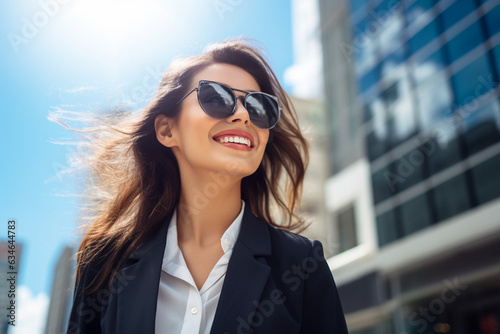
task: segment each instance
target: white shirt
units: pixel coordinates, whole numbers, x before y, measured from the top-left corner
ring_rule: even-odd
[[[155,334],[209,334],[211,329],[217,307],[229,260],[235,243],[239,234],[245,204],[242,200],[242,207],[239,214],[223,235],[221,239],[221,244],[224,254],[215,265],[201,289],[198,290],[178,245],[177,226],[177,215],[175,210],[168,227],[166,245],[164,253],[158,296],[155,325]]]

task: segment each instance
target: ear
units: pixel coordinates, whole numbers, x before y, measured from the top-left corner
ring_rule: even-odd
[[[173,130],[174,121],[166,116],[162,114],[156,116],[154,124],[157,140],[163,145],[167,147],[172,147],[177,146],[177,138],[173,135],[172,128]]]

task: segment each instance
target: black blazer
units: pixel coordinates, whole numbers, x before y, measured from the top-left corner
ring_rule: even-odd
[[[245,209],[240,232],[228,265],[225,279],[210,334],[238,334],[242,333],[267,334],[321,333],[346,334],[347,330],[341,305],[331,272],[325,260],[321,243],[292,233],[275,228],[254,216],[247,205]],[[87,294],[85,288],[93,279],[99,268],[99,263],[88,267],[76,288],[67,334],[97,334],[101,333],[132,334],[154,334],[158,290],[167,230],[172,214],[168,214],[160,230],[132,253],[116,276],[111,287],[104,288],[94,294]]]

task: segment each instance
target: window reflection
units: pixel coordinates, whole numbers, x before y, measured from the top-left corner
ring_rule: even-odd
[[[433,191],[435,207],[438,222],[458,214],[471,208],[471,200],[469,197],[469,192],[466,179],[465,174],[461,174],[435,187]]]
[[[435,20],[432,20],[427,26],[422,29],[409,40],[409,43],[412,53],[416,52],[440,35],[440,31],[439,26]]]
[[[449,6],[441,15],[443,23],[445,30],[446,30],[458,22],[466,16],[474,11],[475,11],[476,7],[474,1],[475,0],[457,0]]]
[[[450,62],[451,63],[465,55],[471,50],[482,43],[484,43],[481,27],[479,22],[476,22],[470,26],[447,43],[447,47],[449,52]]]
[[[361,78],[358,82],[360,91],[362,93],[366,91],[372,86],[376,84],[379,81],[380,77],[380,65],[378,65],[374,67],[374,68],[364,75]]]
[[[392,169],[390,169],[390,166],[385,166],[378,171],[372,174],[372,185],[374,196],[374,200],[375,204],[387,199],[393,195],[395,191],[397,182],[395,178],[396,175]]]
[[[458,138],[456,125],[451,118],[438,124],[434,130],[434,134],[422,146],[430,152],[432,153],[427,154],[428,158],[429,173],[432,175],[441,171],[461,161],[463,157]]]
[[[444,73],[442,73],[446,66],[445,58],[443,52],[443,47],[429,56],[425,59],[420,61],[415,59],[414,64],[414,77],[417,84],[418,85],[425,83],[428,79],[433,78],[437,75],[444,77]]]
[[[385,58],[381,61],[381,71],[380,75],[383,82],[388,83],[394,82],[394,81],[406,79],[406,73],[405,54],[405,48],[402,46],[390,55]]]
[[[371,115],[373,127],[373,131],[367,137],[367,145],[368,153],[370,160],[373,160],[386,152],[387,150],[388,131],[387,128],[385,112],[385,108],[381,100],[382,99],[376,99],[368,106],[365,108],[369,109],[369,114]]]
[[[461,70],[451,77],[451,80],[455,95],[455,102],[459,108],[460,107],[471,102],[478,97],[478,92],[482,93],[484,90],[480,88],[484,85],[484,81],[488,82],[488,79],[491,73],[491,69],[486,55],[483,55]]]
[[[404,17],[400,10],[400,4],[398,1],[386,0],[380,3],[375,10],[378,17],[378,20],[382,27],[379,35],[380,51],[382,55],[388,54],[390,50],[393,50],[395,45],[402,45],[402,35],[404,28]]]
[[[436,0],[418,0],[409,3],[411,4],[407,7],[406,13],[408,25],[414,24],[418,28],[422,27],[425,22],[427,22],[429,17],[433,17],[433,13],[427,11],[431,9],[438,1]]]
[[[448,82],[444,79],[444,74],[436,75],[437,78],[441,77],[440,81],[433,85],[421,86],[417,88],[417,93],[419,105],[419,116],[422,132],[428,133],[436,127],[439,122],[442,122],[445,117],[451,114],[452,110],[452,97]]]
[[[385,245],[400,238],[398,231],[397,222],[395,215],[395,210],[390,210],[382,214],[378,215],[376,219],[377,225],[378,238],[379,246]]]
[[[354,38],[352,47],[354,47],[356,63],[355,70],[358,76],[360,76],[375,65],[377,60],[376,56],[376,34],[377,30],[372,17],[365,17],[353,27],[354,33],[353,31]]]
[[[474,188],[478,204],[482,204],[494,199],[500,197],[500,173],[498,172],[500,167],[500,155],[496,155],[496,156],[478,165],[471,169],[471,172],[473,180]]]
[[[390,137],[390,147],[395,147],[416,133],[417,128],[415,120],[414,102],[410,93],[410,84],[406,76],[388,88],[396,91],[393,94],[395,98],[386,100],[387,108],[389,117],[388,126]]]
[[[471,113],[466,117],[463,120],[464,141],[466,146],[466,150],[469,155],[476,153],[487,147],[492,145],[500,141],[500,115],[499,104],[497,100],[494,100],[478,110]]]
[[[496,63],[497,74],[497,78],[500,78],[500,44],[499,44],[490,51],[491,52],[493,53],[493,57]],[[498,82],[497,85],[499,84]]]
[[[404,236],[411,234],[431,225],[432,223],[432,216],[428,204],[427,193],[424,193],[400,205],[401,219]]]
[[[386,151],[386,142],[385,138],[380,138],[374,133],[376,132],[372,132],[366,136],[366,143],[368,156],[371,161],[372,161],[384,154]]]
[[[426,154],[417,147],[409,152],[400,157],[392,163],[392,169],[398,177],[398,181],[394,182],[397,190],[399,192],[409,188],[425,179],[425,172]]]
[[[497,5],[486,14],[484,18],[486,20],[486,24],[488,31],[488,36],[492,36],[499,32],[500,32],[500,6],[498,5]]]

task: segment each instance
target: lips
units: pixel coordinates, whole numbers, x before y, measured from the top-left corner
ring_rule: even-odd
[[[254,140],[253,136],[249,133],[242,130],[232,129],[228,130],[222,131],[213,136],[214,140],[220,143],[233,143],[233,145],[245,145],[246,147],[253,148],[254,146]]]

